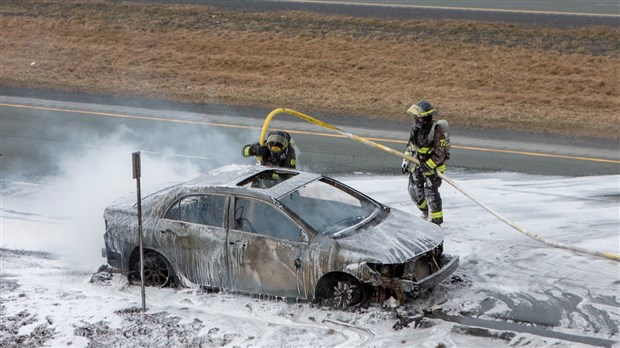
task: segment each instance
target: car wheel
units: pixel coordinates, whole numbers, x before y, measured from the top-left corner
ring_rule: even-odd
[[[144,282],[145,286],[155,286],[162,287],[167,285],[173,283],[173,273],[171,268],[163,256],[156,252],[152,251],[146,251],[143,256],[144,268]],[[129,280],[132,284],[140,284],[140,266],[139,259],[133,263],[131,271],[128,276]]]
[[[345,309],[359,304],[363,302],[366,298],[364,288],[362,284],[356,281],[348,280],[343,280],[337,282],[333,288],[332,301],[332,307],[340,309]]]

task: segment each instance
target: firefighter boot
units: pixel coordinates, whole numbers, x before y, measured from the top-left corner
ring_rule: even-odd
[[[429,209],[427,209],[421,210],[422,214],[421,212],[420,218],[423,220],[428,221],[428,215],[429,217],[428,210]]]
[[[443,222],[443,215],[442,211],[438,211],[440,212],[431,212],[431,222],[436,224],[440,227]]]
[[[440,195],[438,189],[441,184],[441,179],[437,177],[427,177],[427,185],[425,188],[425,195],[428,202],[428,206],[430,211],[431,222],[432,222],[440,226],[443,222],[442,200]]]

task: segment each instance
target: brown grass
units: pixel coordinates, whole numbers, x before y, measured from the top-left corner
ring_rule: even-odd
[[[404,112],[411,103],[421,99],[429,99],[452,124],[543,131],[571,135],[586,135],[618,139],[620,132],[620,105],[618,77],[620,34],[617,28],[599,27],[560,29],[465,21],[378,20],[319,15],[297,12],[256,14],[185,5],[147,5],[80,0],[74,1],[5,1],[0,8],[1,86],[45,88],[113,95],[168,99],[201,103],[231,103],[271,108],[288,107],[312,114],[317,111],[403,120],[408,118]]]

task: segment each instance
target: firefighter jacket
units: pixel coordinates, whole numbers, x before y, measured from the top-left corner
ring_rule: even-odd
[[[423,174],[426,176],[445,171],[446,167],[445,163],[449,158],[450,143],[447,128],[447,123],[444,119],[439,121],[433,121],[428,124],[421,126],[414,126],[411,131],[405,154],[409,155],[417,159],[425,165],[420,167],[424,169]],[[413,165],[411,170],[414,170]]]
[[[288,146],[285,150],[278,154],[269,152],[265,155],[261,157],[261,165],[272,167],[276,167],[296,169],[296,154],[295,150],[293,146]],[[243,157],[258,156],[259,149],[261,147],[259,143],[257,143],[250,145],[246,145],[243,150]]]
[[[289,146],[286,150],[279,154],[275,154],[271,153],[267,156],[262,156],[261,164],[267,166],[287,168],[296,169],[296,155],[295,151],[293,147]]]

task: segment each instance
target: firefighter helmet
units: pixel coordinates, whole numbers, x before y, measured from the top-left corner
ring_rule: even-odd
[[[278,154],[284,151],[288,148],[290,136],[286,132],[280,131],[273,131],[268,135],[266,142],[267,146],[272,153]]]
[[[407,111],[407,113],[416,117],[417,117],[423,118],[431,116],[432,117],[436,112],[436,111],[433,107],[428,101],[424,100],[412,105]]]

